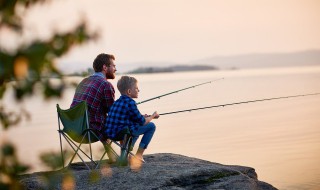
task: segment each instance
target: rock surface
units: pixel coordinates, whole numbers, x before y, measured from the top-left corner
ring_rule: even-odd
[[[145,155],[144,159],[146,162],[139,171],[132,171],[129,166],[124,167],[120,167],[113,165],[89,172],[83,165],[76,164],[69,167],[69,172],[73,173],[74,178],[63,177],[68,171],[63,170],[52,172],[42,172],[31,174],[21,176],[21,183],[25,185],[26,189],[62,189],[63,184],[76,189],[84,189],[88,190],[95,189],[157,189],[162,190],[199,189],[234,190],[274,190],[276,188],[269,184],[258,180],[256,172],[253,168],[241,166],[229,166],[198,159],[175,154],[162,153],[158,154]],[[47,176],[53,186],[48,187],[48,181],[44,180],[43,175]],[[96,181],[90,183],[90,179]]]

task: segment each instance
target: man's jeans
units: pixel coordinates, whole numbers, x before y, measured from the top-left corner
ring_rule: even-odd
[[[143,136],[139,145],[139,148],[146,149],[151,140],[156,129],[156,127],[154,123],[150,122],[148,124],[143,126],[139,126],[137,130],[132,130],[131,133],[133,135],[132,148],[140,135],[144,135]]]

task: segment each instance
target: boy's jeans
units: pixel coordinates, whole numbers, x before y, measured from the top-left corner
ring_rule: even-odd
[[[149,124],[143,126],[139,126],[137,130],[132,130],[131,132],[133,136],[132,147],[133,147],[139,136],[139,135],[143,135],[143,136],[139,145],[139,148],[146,149],[152,138],[156,128],[155,124],[151,122],[147,123]]]

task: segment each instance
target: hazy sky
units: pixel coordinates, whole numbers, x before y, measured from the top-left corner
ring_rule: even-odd
[[[32,9],[26,18],[31,32],[26,36],[30,37],[34,36],[45,38],[54,30],[66,30],[75,26],[78,21],[84,18],[89,22],[90,28],[98,30],[102,37],[96,42],[73,50],[67,56],[60,60],[59,67],[72,70],[90,67],[95,56],[100,52],[111,53],[116,56],[117,65],[121,70],[121,64],[125,65],[137,62],[160,62],[167,61],[181,63],[219,55],[232,55],[250,53],[287,52],[311,49],[320,49],[320,0],[314,0],[120,0],[55,0],[50,3]]]

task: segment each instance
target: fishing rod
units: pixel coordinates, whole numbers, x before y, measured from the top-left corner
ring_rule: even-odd
[[[192,86],[178,90],[171,92],[158,96],[152,98],[136,103],[137,105],[140,104],[156,99],[160,99],[162,97],[176,93],[177,93],[181,91],[188,90],[186,89],[194,88],[198,86],[205,85],[203,84],[208,84],[216,81],[224,79],[225,78],[220,78],[218,79],[202,83]]]
[[[312,94],[307,94],[297,95],[289,96],[279,97],[271,98],[261,99],[245,101],[232,103],[217,105],[204,107],[189,109],[177,111],[164,113],[159,114],[160,116],[163,115],[167,115],[179,113],[185,112],[189,112],[199,110],[212,108],[221,107],[229,106],[234,105],[249,103],[251,103],[265,101],[280,99],[288,98],[292,98],[306,96],[319,95],[320,93],[314,93]]]

